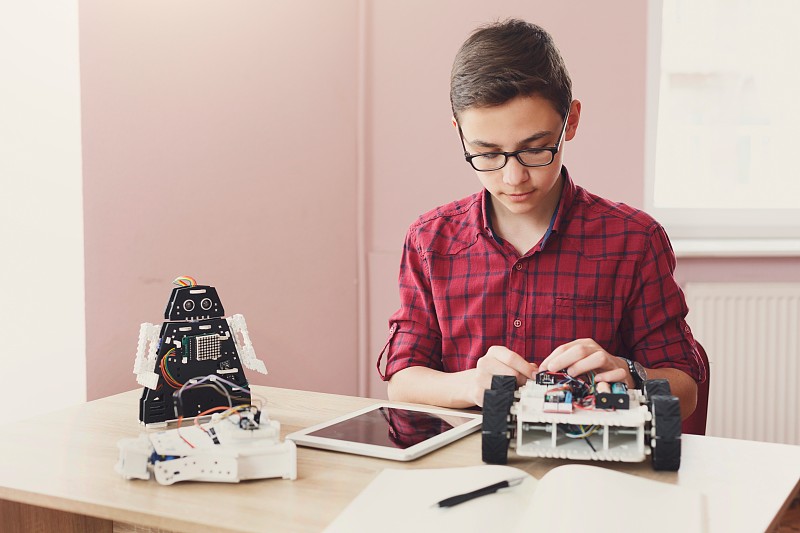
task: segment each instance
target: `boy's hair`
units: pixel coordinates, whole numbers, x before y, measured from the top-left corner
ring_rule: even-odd
[[[511,19],[477,28],[463,44],[456,55],[451,72],[451,103],[454,115],[469,108],[491,107],[503,104],[518,96],[538,95],[550,101],[558,112],[565,116],[572,100],[571,80],[563,60],[550,35],[542,27],[517,19]]]

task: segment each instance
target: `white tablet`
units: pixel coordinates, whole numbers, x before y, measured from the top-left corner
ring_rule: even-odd
[[[478,429],[483,419],[479,413],[456,412],[431,407],[402,405],[385,402],[376,404],[290,434],[285,437],[300,445],[402,461],[412,460],[452,442]]]

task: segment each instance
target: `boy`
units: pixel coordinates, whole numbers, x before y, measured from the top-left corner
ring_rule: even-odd
[[[540,27],[516,19],[476,29],[458,51],[451,73],[452,118],[466,157],[483,187],[481,192],[423,214],[408,230],[400,270],[401,308],[391,317],[385,378],[390,399],[454,407],[480,406],[493,374],[514,375],[520,385],[540,371],[565,371],[574,377],[594,370],[597,381],[620,382],[640,389],[643,379],[668,378],[673,395],[679,396],[684,419],[696,408],[696,382],[704,379],[704,368],[685,318],[688,308],[673,275],[676,260],[663,228],[645,213],[598,197],[575,185],[563,163],[564,144],[575,136],[581,114],[581,102],[572,99],[571,81],[563,61],[549,34]]]

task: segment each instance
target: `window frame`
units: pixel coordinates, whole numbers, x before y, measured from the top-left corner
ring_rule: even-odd
[[[657,132],[660,90],[662,27],[662,13],[665,0],[648,0],[647,15],[645,142],[644,202],[646,211],[656,218],[665,227],[672,240],[693,239],[740,241],[731,246],[732,250],[740,250],[742,255],[800,255],[800,199],[797,208],[785,209],[668,208],[655,206],[655,169]],[[748,246],[746,241],[770,240],[777,240],[776,246],[765,250],[763,246]],[[749,248],[753,248],[752,253],[747,253]]]

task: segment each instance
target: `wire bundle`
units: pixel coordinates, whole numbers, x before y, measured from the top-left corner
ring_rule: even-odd
[[[547,390],[547,393],[562,391],[568,391],[572,393],[573,401],[573,406],[583,409],[592,409],[594,405],[596,388],[595,373],[591,371],[588,375],[589,380],[588,383],[582,379],[571,376],[566,373],[561,372],[557,373],[550,373],[561,378],[553,387]]]
[[[596,385],[594,372],[588,373],[588,382],[565,373],[552,373],[562,379],[553,387],[548,389],[547,393],[562,391],[568,391],[572,393],[572,403],[575,408],[587,410],[595,408],[595,401]],[[587,426],[583,425],[568,425],[566,429],[562,429],[565,436],[569,438],[578,439],[584,439],[594,452],[596,451],[588,437],[597,432],[600,426],[596,425]]]
[[[181,287],[185,287],[187,286],[192,287],[197,286],[197,281],[193,277],[189,276],[179,276],[173,280],[173,284]]]
[[[165,353],[161,360],[160,365],[162,375],[165,381],[168,385],[174,389],[180,389],[184,384],[177,381],[171,374],[167,366],[168,357],[175,355],[175,348],[173,347]]]
[[[192,448],[196,447],[179,432],[183,418],[183,393],[188,390],[202,388],[209,388],[218,393],[226,399],[227,406],[219,406],[211,408],[196,415],[194,423],[209,435],[209,431],[198,422],[200,418],[216,412],[224,412],[215,423],[226,419],[235,424],[240,422],[245,410],[251,410],[253,417],[257,422],[259,414],[263,414],[262,408],[265,403],[265,398],[252,394],[250,390],[218,376],[212,374],[199,379],[192,379],[179,387],[173,394],[175,401],[175,415],[177,419],[178,436]],[[235,414],[239,415],[238,421],[228,418]],[[235,401],[243,403],[234,405]]]

